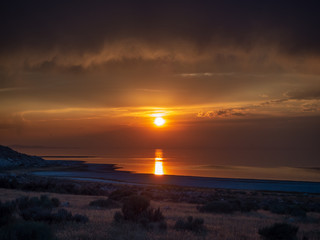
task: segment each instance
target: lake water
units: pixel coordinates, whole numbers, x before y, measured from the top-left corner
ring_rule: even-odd
[[[116,164],[119,170],[128,171],[139,173],[150,173],[158,175],[174,175],[197,176],[208,177],[231,178],[257,179],[287,180],[320,182],[320,167],[314,159],[308,158],[307,153],[297,152],[295,159],[292,159],[292,151],[288,155],[286,151],[275,151],[234,150],[238,152],[236,153],[224,150],[211,150],[163,149],[132,149],[110,151],[106,154],[85,156],[85,155],[76,156],[68,154],[68,156],[43,156],[48,160],[75,160],[84,161],[88,163],[109,164]]]

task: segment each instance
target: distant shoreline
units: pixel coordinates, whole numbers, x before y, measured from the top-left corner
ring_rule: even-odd
[[[226,178],[268,180],[314,182],[320,182],[320,169],[318,165],[314,166],[306,165],[281,165],[269,166],[249,165],[238,163],[240,165],[228,163],[223,164],[219,163],[210,164],[205,162],[197,161],[190,162],[187,161],[182,163],[179,158],[163,158],[163,167],[165,175],[190,176],[194,176],[214,178]],[[143,174],[153,174],[154,170],[154,158],[148,157],[129,157],[97,155],[47,155],[42,156],[47,162],[56,161],[54,162],[61,161],[61,163],[69,161],[77,161],[88,164],[116,164],[117,168],[121,168],[126,171]]]
[[[83,163],[62,169],[44,169],[32,172],[32,174],[39,176],[53,177],[82,180],[97,182],[113,182],[140,185],[171,185],[187,187],[214,188],[246,190],[255,190],[272,191],[289,192],[312,193],[320,193],[320,182],[276,180],[251,179],[231,178],[197,177],[199,176],[186,176],[170,175],[156,176],[152,174],[135,173],[127,171],[119,171],[116,164],[94,164]]]

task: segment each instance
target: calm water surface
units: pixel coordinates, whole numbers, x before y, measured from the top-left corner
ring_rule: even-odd
[[[107,154],[99,155],[81,156],[45,156],[44,158],[48,160],[80,160],[89,163],[116,164],[121,170],[130,171],[138,173],[150,173],[158,175],[176,175],[199,176],[210,177],[233,178],[260,179],[290,180],[301,181],[309,181],[320,182],[320,165],[315,164],[314,159],[309,159],[307,153],[296,152],[297,159],[290,158],[286,151],[272,151],[268,150],[264,151],[249,151],[239,150],[236,159],[233,154],[228,151],[214,150],[193,150],[151,149],[130,149],[125,151],[121,150],[111,151]]]

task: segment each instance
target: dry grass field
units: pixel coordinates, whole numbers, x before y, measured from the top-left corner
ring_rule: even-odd
[[[261,210],[244,213],[238,212],[231,214],[203,213],[197,210],[197,204],[171,202],[163,201],[151,201],[151,206],[156,208],[160,207],[167,223],[167,230],[151,229],[145,229],[139,225],[134,223],[114,223],[113,218],[115,212],[121,209],[100,209],[89,206],[89,203],[94,200],[108,197],[50,193],[36,192],[27,192],[19,190],[4,189],[0,189],[0,199],[2,202],[15,199],[22,196],[38,196],[45,194],[49,196],[58,198],[66,210],[70,211],[74,214],[81,214],[86,215],[89,219],[89,223],[77,223],[71,222],[60,224],[51,224],[57,239],[62,240],[76,239],[80,240],[99,239],[125,239],[129,240],[142,239],[169,239],[176,240],[199,239],[234,240],[248,240],[261,239],[258,233],[259,229],[277,222],[285,222],[299,227],[298,239],[304,239],[313,240],[320,239],[320,222],[313,219],[319,219],[320,213],[308,213],[307,218],[301,219],[290,216],[274,214],[267,211]],[[206,233],[196,233],[189,231],[178,231],[174,229],[175,222],[181,218],[185,219],[189,216],[202,218],[207,229]],[[70,205],[66,206],[67,201]],[[308,219],[314,220],[309,222]]]

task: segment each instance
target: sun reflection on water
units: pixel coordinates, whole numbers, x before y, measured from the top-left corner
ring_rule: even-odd
[[[162,149],[156,149],[155,152],[155,167],[154,174],[157,175],[164,175],[163,164],[163,153]]]

